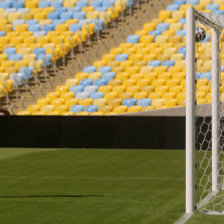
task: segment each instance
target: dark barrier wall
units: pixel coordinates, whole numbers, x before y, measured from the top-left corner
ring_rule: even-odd
[[[46,117],[40,116],[13,116],[9,117],[0,117],[0,147],[53,147],[58,148],[62,147],[77,148],[114,148],[159,149],[185,149],[185,117],[146,117],[126,116],[122,117],[114,116],[111,117],[107,116],[98,117],[90,116],[63,117],[51,116]]]

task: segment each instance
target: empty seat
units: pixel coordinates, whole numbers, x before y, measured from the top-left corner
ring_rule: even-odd
[[[124,61],[128,59],[129,55],[127,54],[118,54],[117,56],[116,54],[115,60],[118,61]]]
[[[138,35],[129,35],[127,38],[127,43],[129,43],[133,44],[138,43],[140,36]]]
[[[136,99],[132,98],[127,98],[129,99],[124,99],[122,105],[129,106],[127,107],[131,106],[136,105],[137,101]]]
[[[79,105],[74,105],[70,107],[69,111],[74,112],[75,115],[77,112],[83,111],[84,107],[85,106]]]
[[[138,106],[143,106],[141,107],[150,106],[151,105],[151,101],[153,101],[149,98],[140,98],[137,103]]]

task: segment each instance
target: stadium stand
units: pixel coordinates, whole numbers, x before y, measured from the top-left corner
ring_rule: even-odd
[[[175,0],[174,4],[168,5],[166,10],[161,10],[157,18],[143,25],[143,29],[135,32],[134,34],[127,37],[126,41],[102,56],[101,60],[95,61],[92,66],[85,67],[82,72],[77,73],[72,79],[66,80],[65,84],[56,88],[55,93],[47,94],[45,98],[41,99],[52,110],[47,110],[40,107],[34,112],[30,108],[35,107],[40,104],[28,106],[26,111],[19,111],[19,115],[27,114],[32,115],[40,112],[45,115],[50,115],[56,111],[61,115],[96,115],[110,115],[150,110],[170,108],[185,105],[185,78],[186,64],[185,60],[186,52],[186,41],[185,20],[186,8],[193,4],[196,9],[205,12],[219,13],[223,15],[224,2],[220,1],[210,1]],[[211,59],[207,53],[211,46],[210,38],[211,34],[208,30],[206,38],[202,43],[198,43],[199,58],[198,62],[197,85],[201,89],[197,93],[197,100],[199,104],[211,102],[210,92],[206,99],[205,94],[211,84]],[[51,96],[54,96],[61,103],[56,105]],[[71,93],[73,94],[69,99],[64,96]],[[58,107],[64,106],[62,112]]]

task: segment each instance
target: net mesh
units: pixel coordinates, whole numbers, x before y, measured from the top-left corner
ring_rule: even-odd
[[[212,30],[202,22],[197,21],[195,25],[205,29],[206,33],[206,40],[196,44],[196,78],[195,76],[196,84],[196,135],[196,186],[197,186],[196,193],[196,200],[198,209],[204,212],[219,213],[224,213],[224,181],[223,177],[224,173],[224,155],[223,151],[224,135],[223,128],[224,130],[224,105],[220,102],[224,101],[224,72],[222,72],[222,68],[224,68],[224,47],[223,43],[224,39],[224,32],[220,33],[218,44],[219,48],[218,55],[219,53],[219,64],[220,74],[219,81],[216,87],[219,92],[218,112],[219,112],[217,125],[218,131],[218,185],[219,191],[217,192],[212,191],[212,124],[211,113],[212,91]]]

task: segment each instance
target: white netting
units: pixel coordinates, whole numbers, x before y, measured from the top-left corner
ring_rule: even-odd
[[[223,149],[224,131],[223,133],[224,125],[223,119],[224,111],[224,107],[221,101],[224,101],[224,73],[220,72],[219,79],[216,89],[220,89],[219,100],[217,104],[219,113],[217,125],[218,131],[218,164],[219,168],[218,177],[218,184],[219,192],[212,192],[212,121],[211,117],[212,87],[212,30],[204,24],[207,22],[201,21],[202,22],[197,21],[196,25],[204,28],[207,36],[205,42],[196,43],[196,91],[196,100],[197,104],[196,109],[196,163],[197,166],[196,171],[196,183],[197,187],[196,192],[196,200],[197,206],[201,211],[215,213],[224,213],[224,186],[223,182],[224,166]],[[218,68],[221,70],[222,66],[224,67],[224,48],[223,44],[224,38],[224,33],[221,31],[218,42],[219,50],[218,52],[220,61]],[[213,16],[209,14],[204,14],[207,19],[221,26],[222,27],[224,23],[224,16]]]

